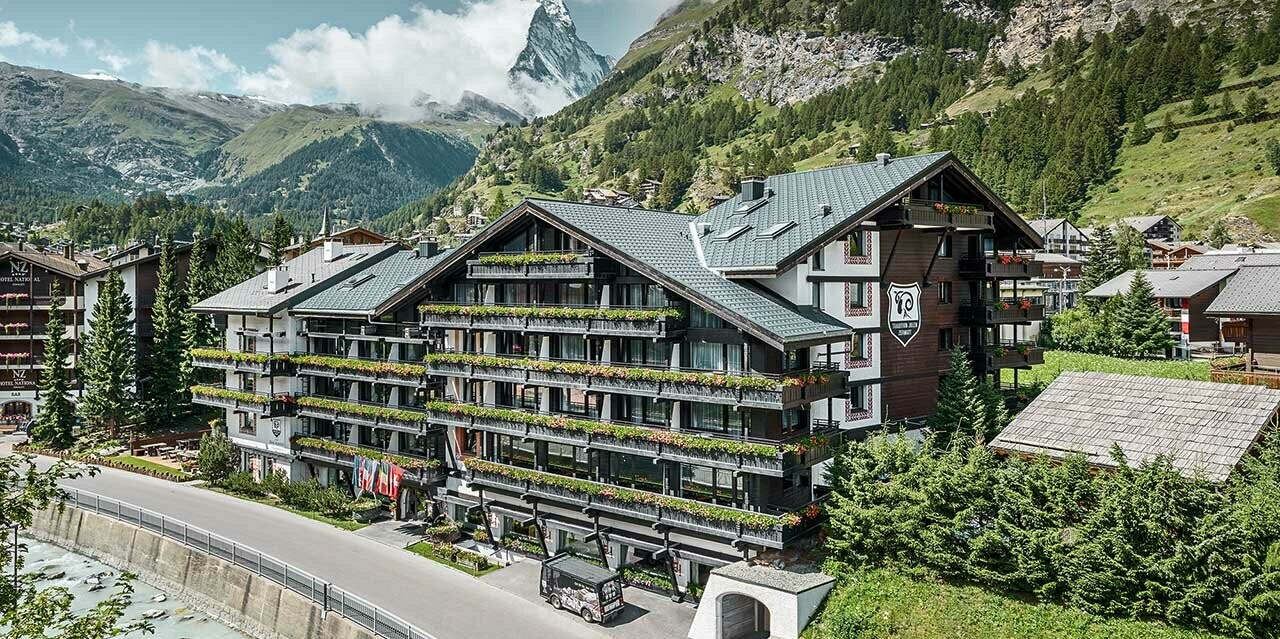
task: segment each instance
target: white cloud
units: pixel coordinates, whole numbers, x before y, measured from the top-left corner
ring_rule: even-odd
[[[200,46],[182,48],[169,44],[149,40],[143,49],[141,61],[145,66],[145,83],[157,86],[190,89],[207,89],[218,80],[229,76],[238,77],[244,72],[226,56],[218,51]],[[128,65],[127,59],[121,57],[117,62]],[[108,64],[107,58],[99,57]]]
[[[98,60],[104,63],[110,69],[114,72],[119,72],[132,64],[132,60],[128,57],[124,55],[112,52],[101,52],[97,54]]]
[[[445,102],[455,101],[467,90],[498,100],[515,101],[506,74],[525,44],[529,21],[537,5],[537,0],[481,0],[466,4],[454,15],[417,5],[408,19],[390,15],[359,34],[326,24],[293,33],[267,47],[273,62],[265,71],[242,75],[237,86],[243,92],[285,102],[312,102],[328,100],[357,103],[390,117],[413,117],[412,103],[428,98]]]
[[[23,31],[12,21],[2,21],[0,25],[0,47],[28,47],[36,52],[61,56],[65,55],[68,51],[68,46],[57,38],[45,38],[34,33]]]

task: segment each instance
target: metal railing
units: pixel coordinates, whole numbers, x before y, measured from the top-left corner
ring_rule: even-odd
[[[391,639],[437,639],[433,636],[359,597],[275,558],[213,533],[146,509],[97,494],[63,486],[67,504],[127,523],[179,542],[186,546],[234,564],[272,581],[310,600],[327,612],[332,611],[379,636]]]

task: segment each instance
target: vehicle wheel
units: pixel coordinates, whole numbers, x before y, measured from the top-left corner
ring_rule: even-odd
[[[590,608],[584,607],[580,613],[582,618],[589,623],[598,623],[599,621],[595,612]]]
[[[559,610],[563,608],[561,598],[557,595],[551,595],[549,602],[554,608]]]

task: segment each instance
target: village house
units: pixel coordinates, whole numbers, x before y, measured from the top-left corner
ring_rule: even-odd
[[[1175,244],[1181,242],[1181,226],[1168,215],[1149,215],[1147,216],[1124,217],[1116,225],[1128,225],[1136,230],[1149,240],[1155,240]]]
[[[1221,342],[1217,319],[1207,316],[1205,310],[1218,295],[1227,279],[1235,273],[1235,269],[1195,270],[1148,270],[1142,272],[1151,285],[1154,295],[1170,322],[1170,332],[1175,340],[1175,355],[1185,357],[1196,347],[1215,347]],[[1127,293],[1136,271],[1128,271],[1086,293],[1086,297],[1109,298]]]

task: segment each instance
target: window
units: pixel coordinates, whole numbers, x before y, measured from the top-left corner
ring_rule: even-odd
[[[596,394],[589,394],[585,391],[580,389],[561,389],[557,395],[556,409],[560,412],[581,415],[595,415],[600,396]]]
[[[866,395],[863,387],[854,387],[850,392],[847,400],[850,411],[863,411],[867,410],[867,406]]]
[[[798,429],[801,425],[801,411],[798,409],[788,409],[783,411],[781,425],[783,433],[788,433]]]
[[[766,238],[770,239],[778,237],[796,225],[794,221],[788,221],[772,225],[756,233],[758,238]]]
[[[698,307],[694,307],[691,311],[690,316],[690,328],[724,328],[723,321],[718,317]]]
[[[862,282],[851,282],[846,284],[848,293],[848,305],[850,309],[863,308],[867,308],[866,291],[866,283]]]
[[[623,453],[608,453],[608,466],[611,483],[627,487],[646,490],[661,493],[663,489],[663,463],[654,464],[652,459]]]
[[[588,478],[592,477],[589,455],[586,448],[552,442],[547,442],[547,466],[549,471],[556,474],[581,478]]]
[[[257,353],[256,342],[257,340],[255,336],[247,335],[241,335],[241,351],[247,353]]]
[[[952,302],[953,287],[951,282],[937,282],[939,297],[939,302],[942,304],[951,304]]]
[[[536,452],[536,441],[523,441],[519,438],[506,435],[497,435],[497,449],[498,461],[511,465],[530,469],[535,468]]]
[[[954,346],[953,328],[944,328],[939,330],[938,338],[939,350],[942,351],[950,351]]]
[[[670,416],[671,406],[670,400],[629,395],[615,395],[615,418],[622,421],[658,425],[668,425]]]
[[[691,342],[690,346],[689,367],[700,370],[740,373],[744,370],[742,345],[736,344],[727,344],[716,342]]]
[[[690,411],[689,429],[708,432],[729,433],[738,433],[743,432],[749,427],[749,419],[745,412],[735,411],[731,406],[697,403],[691,403]]]
[[[864,338],[861,334],[853,336],[849,344],[848,356],[852,360],[858,360],[865,359],[865,351]]]
[[[937,257],[952,257],[953,253],[953,238],[949,235],[944,235],[938,246],[937,253]]]
[[[719,233],[711,238],[711,242],[725,242],[730,241],[748,231],[752,227],[749,225],[738,225],[730,228]]]
[[[733,471],[685,464],[681,464],[680,483],[681,496],[687,498],[703,501],[714,501],[718,503],[736,503],[737,487]]]
[[[574,335],[558,335],[555,339],[558,344],[557,358],[564,360],[585,361],[587,358],[586,342],[585,337]]]
[[[821,282],[815,282],[811,284],[811,306],[817,309],[821,309],[823,305],[822,293],[823,285]]]
[[[642,338],[622,338],[622,342],[617,358],[621,363],[661,366],[669,365],[671,356],[671,342],[656,342]]]
[[[846,252],[849,257],[857,257],[866,256],[866,249],[863,232],[855,232],[850,234],[846,238]]]
[[[824,249],[820,249],[812,256],[811,265],[811,270],[816,271],[822,271],[825,269],[824,260]]]

